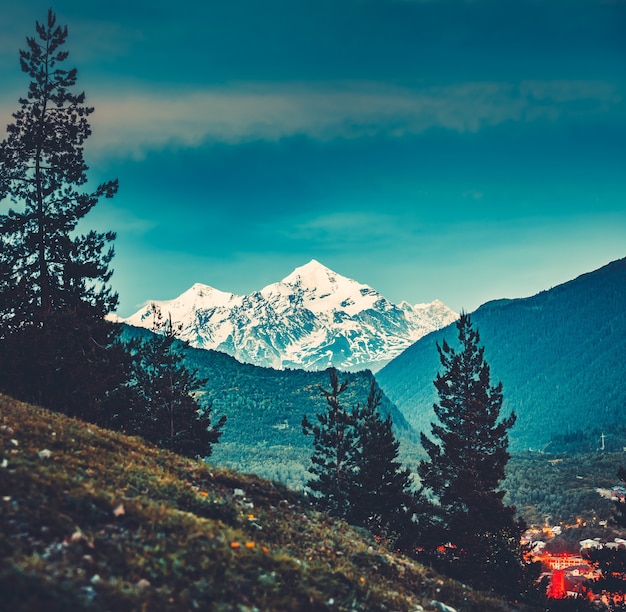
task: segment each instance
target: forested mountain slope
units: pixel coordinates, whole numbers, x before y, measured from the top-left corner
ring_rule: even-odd
[[[310,372],[302,370],[278,370],[241,363],[229,355],[211,350],[190,347],[184,350],[186,366],[208,380],[206,386],[207,399],[213,402],[213,413],[216,418],[225,413],[227,420],[220,442],[213,447],[212,460],[247,472],[252,472],[284,482],[299,489],[309,477],[306,469],[309,464],[312,449],[311,440],[302,433],[301,422],[305,413],[311,418],[325,408],[325,400],[320,391],[320,387],[329,388],[328,372]],[[342,397],[348,406],[366,402],[373,375],[368,370],[354,373],[342,373],[339,379],[349,379],[348,389]],[[380,410],[383,415],[391,414],[396,435],[408,445],[417,435],[399,410],[383,395]],[[125,326],[124,338],[145,337],[151,333],[145,329]]]
[[[480,333],[487,361],[491,366],[492,382],[503,381],[504,411],[514,410],[519,417],[510,434],[512,450],[542,449],[554,435],[594,428],[604,429],[606,450],[612,450],[611,426],[623,422],[626,409],[626,259],[621,259],[566,283],[528,298],[488,302],[472,314],[472,320]],[[417,430],[429,431],[434,416],[431,406],[437,399],[433,383],[440,366],[436,345],[444,339],[454,346],[458,334],[453,324],[419,340],[377,374],[377,379],[384,391]]]

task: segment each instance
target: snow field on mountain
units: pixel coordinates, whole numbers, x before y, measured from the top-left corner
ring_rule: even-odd
[[[157,305],[165,316],[171,316],[174,325],[181,325],[180,338],[199,348],[213,349],[227,353],[241,361],[278,369],[286,368],[322,369],[332,366],[345,370],[366,369],[377,370],[421,337],[454,321],[459,316],[438,300],[431,303],[411,305],[406,302],[396,305],[368,286],[338,274],[312,259],[308,264],[297,268],[281,281],[244,296],[222,291],[198,282],[177,298],[165,301],[153,301],[124,321],[131,325],[150,328],[153,321],[152,304]]]

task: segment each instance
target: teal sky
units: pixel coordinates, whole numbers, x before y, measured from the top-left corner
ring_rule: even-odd
[[[148,299],[171,299],[197,281],[240,294],[263,288],[313,258],[344,275],[370,285],[394,301],[426,302],[438,298],[453,308],[471,311],[490,299],[532,295],[626,255],[626,0],[237,0],[175,3],[61,0],[52,5],[60,22],[69,25],[68,66],[79,68],[79,85],[95,109],[86,155],[91,183],[119,177],[121,190],[113,201],[103,200],[86,219],[86,226],[118,231],[112,284],[120,294],[119,314],[126,317]],[[18,51],[46,14],[50,1],[0,0],[0,124],[7,125],[29,83],[19,67]]]

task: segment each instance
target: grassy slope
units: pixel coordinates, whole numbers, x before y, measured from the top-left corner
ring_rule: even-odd
[[[175,456],[130,438],[0,396],[0,602],[10,610],[196,610],[420,610],[433,610],[433,598],[463,610],[510,610],[509,606],[472,591],[378,545],[369,536],[311,510],[299,495],[277,484]]]

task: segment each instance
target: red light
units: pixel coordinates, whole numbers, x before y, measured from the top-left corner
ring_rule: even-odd
[[[552,577],[551,582],[548,589],[548,597],[555,599],[561,599],[566,596],[565,583],[565,574],[564,570],[554,570],[552,573]]]

